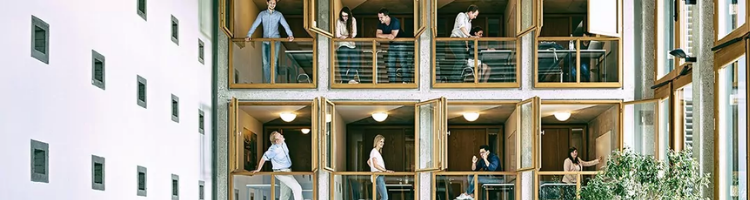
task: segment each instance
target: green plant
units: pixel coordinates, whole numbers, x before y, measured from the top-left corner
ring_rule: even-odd
[[[699,170],[699,163],[693,159],[691,150],[676,152],[670,150],[666,163],[655,159],[653,156],[636,154],[627,148],[623,151],[614,151],[603,170],[594,178],[581,188],[580,195],[581,199],[662,199],[691,200],[702,199],[699,194],[701,187],[707,187],[710,174],[701,174]]]

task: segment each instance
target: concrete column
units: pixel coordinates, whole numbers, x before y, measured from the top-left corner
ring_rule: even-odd
[[[641,52],[636,54],[640,55],[641,60],[640,64],[635,64],[634,67],[640,70],[639,72],[640,80],[636,82],[640,89],[635,92],[640,93],[640,99],[649,99],[654,97],[654,91],[650,87],[654,85],[655,69],[656,65],[655,58],[655,31],[654,27],[655,14],[654,10],[656,5],[655,1],[638,1],[641,5],[641,15],[639,16],[640,20],[638,24],[640,27],[640,35],[641,41],[635,41],[640,43],[641,49],[640,47]],[[623,38],[627,40],[629,38]]]
[[[714,54],[710,49],[714,46],[714,23],[713,19],[714,11],[714,0],[700,0],[695,8],[698,12],[693,12],[697,15],[695,24],[700,27],[693,29],[699,32],[694,36],[697,43],[696,50],[698,61],[693,67],[693,97],[694,127],[694,146],[693,150],[695,156],[701,164],[700,168],[703,173],[710,173],[712,177],[717,175],[714,172],[714,164],[717,160],[718,156],[714,154],[714,128],[715,124],[714,117],[714,89],[715,85],[714,80],[715,76],[713,68]],[[704,198],[713,198],[714,184],[712,180],[707,187],[702,191]]]

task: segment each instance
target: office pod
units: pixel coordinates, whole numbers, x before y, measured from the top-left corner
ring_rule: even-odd
[[[433,73],[432,80],[433,86],[437,88],[488,87],[520,87],[520,72],[518,65],[521,55],[518,50],[520,46],[519,38],[516,37],[518,29],[516,19],[521,19],[515,15],[519,12],[515,9],[530,8],[534,1],[454,1],[438,7],[434,15],[435,21],[433,47]],[[529,6],[517,6],[520,2]],[[530,11],[527,16],[533,16]]]
[[[307,199],[313,199],[316,193],[317,174],[313,173],[317,170],[317,139],[315,135],[317,118],[317,100],[309,101],[262,102],[238,101],[234,99],[230,102],[229,161],[229,176],[230,191],[239,191],[239,199],[271,199],[291,197],[301,197]],[[229,195],[231,199],[235,195]]]
[[[535,87],[560,87],[564,88],[591,87],[612,87],[616,88],[622,86],[622,10],[622,0],[583,0],[565,1],[541,0],[540,24],[535,43]]]
[[[308,27],[308,18],[310,0],[290,1],[254,1],[220,0],[220,24],[229,41],[227,45],[229,58],[228,81],[229,87],[233,89],[258,88],[314,88],[316,84],[317,59],[315,34]]]

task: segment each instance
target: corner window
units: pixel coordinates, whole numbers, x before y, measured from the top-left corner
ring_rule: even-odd
[[[49,64],[49,24],[38,18],[32,15],[32,37],[31,56],[36,59],[46,64]]]
[[[177,96],[173,95],[172,94],[171,103],[171,115],[172,121],[179,123],[179,99]]]
[[[137,169],[137,196],[141,196],[146,197],[147,195],[147,186],[146,188],[147,182],[147,168],[140,166],[138,166]]]
[[[179,22],[177,18],[173,16],[171,16],[171,38],[172,40],[175,44],[179,45]]]
[[[49,183],[49,168],[48,170],[49,165],[48,160],[49,162],[49,145],[46,143],[34,140],[31,140],[30,146],[31,152],[31,181],[34,182]]]
[[[147,6],[147,0],[137,0],[137,14],[145,20],[147,20],[147,14],[146,10]]]
[[[105,57],[96,51],[92,50],[92,84],[102,89],[103,91],[105,88]]]
[[[198,42],[198,59],[201,64],[205,64],[204,62],[205,50],[205,46],[202,40],[199,39]]]
[[[140,76],[137,76],[137,104],[142,107],[145,108],[147,108],[147,83],[146,79]]]
[[[171,188],[172,200],[179,200],[179,176],[174,174],[172,174],[171,184]]]
[[[105,189],[105,158],[93,155],[92,156],[92,189],[97,190],[104,191]]]

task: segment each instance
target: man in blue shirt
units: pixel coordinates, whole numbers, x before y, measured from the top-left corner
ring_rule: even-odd
[[[480,159],[473,155],[472,162],[472,171],[502,171],[501,163],[497,155],[490,152],[490,147],[487,145],[483,145],[479,147]],[[474,199],[474,176],[469,174],[468,179],[469,185],[467,191],[455,199]],[[484,184],[492,182],[499,182],[487,176],[478,176],[478,182]]]
[[[274,10],[276,5],[276,0],[267,0],[268,9],[260,12],[251,27],[246,37],[245,41],[250,41],[252,35],[260,24],[263,23],[263,38],[279,38],[280,36],[278,29],[279,24],[285,29],[288,41],[293,41],[294,39],[293,34],[289,26],[281,12]],[[263,70],[263,83],[270,83],[271,77],[270,66],[269,62],[270,58],[270,42],[266,41],[262,43],[262,50],[263,58],[262,56]],[[273,61],[276,69],[278,69],[278,57],[281,43],[277,41],[275,44],[275,52]],[[277,74],[278,70],[276,70]]]
[[[271,161],[273,172],[291,172],[291,167],[292,163],[289,155],[289,151],[285,142],[285,137],[280,133],[275,131],[270,134],[269,139],[272,144],[269,148],[263,155],[259,162],[257,169],[252,172],[256,173],[260,172],[263,166],[266,161]],[[275,175],[276,180],[281,181],[281,191],[280,189],[281,196],[280,200],[288,200],[290,197],[290,191],[293,195],[295,200],[303,200],[302,189],[300,185],[292,175]]]
[[[387,66],[389,83],[396,83],[397,72],[396,59],[400,60],[398,63],[402,70],[402,78],[406,75],[412,76],[410,65],[407,61],[406,50],[407,52],[406,44],[391,41],[389,45],[387,56]],[[400,21],[396,18],[392,18],[389,16],[389,12],[386,8],[382,8],[378,13],[378,19],[381,23],[377,27],[376,37],[382,39],[394,40],[392,39],[403,37],[403,33],[399,30],[401,26]],[[408,81],[404,80],[401,81]]]

